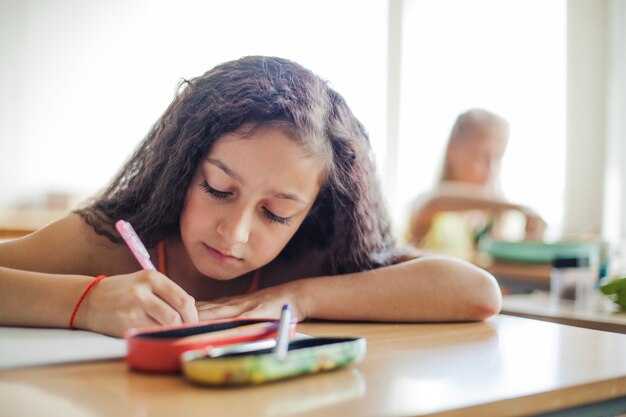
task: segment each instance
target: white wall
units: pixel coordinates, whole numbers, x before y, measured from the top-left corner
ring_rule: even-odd
[[[626,3],[622,0],[568,0],[568,135],[564,222],[564,233],[573,235],[590,234],[601,234],[607,239],[614,242],[626,238]]]
[[[199,75],[219,63],[246,55],[258,54],[283,56],[299,62],[325,78],[343,95],[370,132],[376,150],[384,153],[386,118],[385,108],[387,4],[383,1],[335,0],[232,0],[224,1],[178,0],[0,0],[0,207],[38,198],[50,190],[90,194],[105,185],[170,102],[181,78]]]
[[[611,0],[609,6],[609,50],[607,87],[608,91],[607,128],[607,141],[605,184],[604,190],[605,194],[604,202],[603,233],[604,237],[610,241],[626,240],[626,1],[620,0]]]
[[[605,163],[608,59],[608,35],[609,31],[608,0],[568,0],[568,76],[566,177],[564,223],[564,232],[575,235],[586,233],[600,234],[602,225],[604,167]]]

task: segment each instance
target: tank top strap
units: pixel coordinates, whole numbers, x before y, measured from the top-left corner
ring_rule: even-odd
[[[260,268],[256,270],[255,269],[252,280],[249,287],[246,291],[246,295],[254,292],[258,290],[259,288],[261,272]]]
[[[157,245],[158,266],[157,270],[163,274],[167,275],[166,254],[165,249],[165,245],[164,241],[160,241]]]

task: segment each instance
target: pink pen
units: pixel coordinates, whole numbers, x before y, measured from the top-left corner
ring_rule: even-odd
[[[150,260],[150,256],[147,250],[137,235],[131,224],[128,221],[120,220],[115,223],[116,228],[119,232],[135,257],[144,270],[155,270],[154,266]]]

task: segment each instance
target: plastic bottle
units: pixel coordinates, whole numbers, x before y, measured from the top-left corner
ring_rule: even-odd
[[[553,259],[550,282],[550,298],[552,306],[558,306],[562,301],[573,302],[577,308],[586,308],[589,304],[591,297],[593,296],[594,286],[597,279],[597,275],[591,267],[589,257],[558,257]]]

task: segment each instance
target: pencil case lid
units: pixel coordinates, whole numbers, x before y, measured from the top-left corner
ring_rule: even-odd
[[[127,351],[126,362],[129,367],[136,370],[155,372],[176,372],[180,370],[180,358],[183,353],[190,350],[202,349],[206,351],[214,347],[259,340],[277,338],[278,320],[272,319],[245,319],[235,318],[172,326],[159,326],[129,329],[125,334],[127,342]],[[290,333],[294,335],[296,323],[291,323]]]

